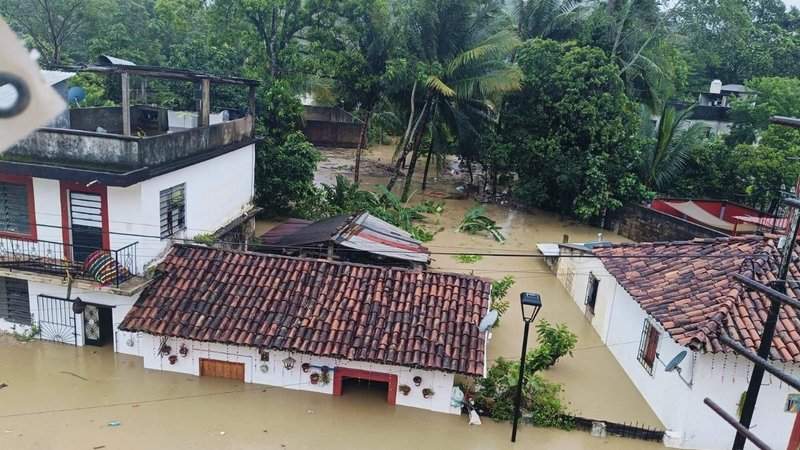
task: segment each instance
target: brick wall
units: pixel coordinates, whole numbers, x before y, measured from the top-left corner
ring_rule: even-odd
[[[680,241],[690,240],[694,238],[725,237],[725,233],[706,227],[638,205],[630,205],[621,209],[606,224],[609,229],[613,229],[621,235],[637,242]]]

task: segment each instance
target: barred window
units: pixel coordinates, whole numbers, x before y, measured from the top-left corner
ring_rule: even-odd
[[[0,277],[0,319],[4,319],[10,322],[27,325],[31,324],[30,304],[27,281],[18,279],[4,277]]]
[[[185,183],[160,191],[160,235],[162,239],[169,238],[179,231],[185,230]]]
[[[657,350],[660,334],[654,325],[650,320],[645,319],[642,332],[637,358],[648,373],[652,375],[654,370],[654,364],[657,357]]]
[[[0,232],[4,232],[27,235],[31,234],[32,226],[30,220],[28,204],[28,187],[23,184],[4,182],[0,182]]]

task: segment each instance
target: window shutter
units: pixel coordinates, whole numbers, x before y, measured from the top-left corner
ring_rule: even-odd
[[[28,234],[32,231],[28,213],[28,194],[26,185],[4,182],[0,182],[0,231],[23,234]]]

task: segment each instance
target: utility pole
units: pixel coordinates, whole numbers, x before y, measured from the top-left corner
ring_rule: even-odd
[[[777,280],[772,283],[774,289],[783,294],[787,292],[786,286],[800,220],[800,199],[785,199],[784,201],[792,212],[788,217],[792,220],[789,235],[785,237],[782,250],[782,257]],[[755,363],[744,401],[739,422],[743,428],[749,429],[751,424],[765,370],[763,366]],[[781,302],[774,298],[770,298],[770,307],[756,355],[768,361],[781,307]],[[740,430],[737,431],[732,450],[743,450],[748,437]],[[773,118],[774,123],[788,124]]]

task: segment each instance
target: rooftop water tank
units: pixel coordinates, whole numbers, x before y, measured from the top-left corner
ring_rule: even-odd
[[[711,82],[709,92],[713,94],[720,94],[722,89],[722,84],[721,80],[717,79],[716,79]]]

